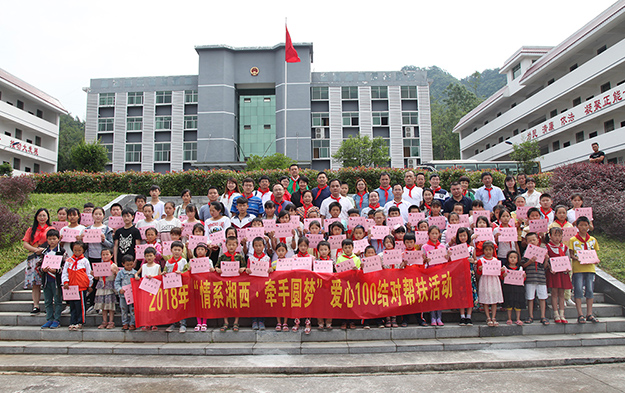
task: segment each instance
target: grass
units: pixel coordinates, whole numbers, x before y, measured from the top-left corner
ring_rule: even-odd
[[[625,283],[625,258],[623,257],[625,254],[625,242],[614,238],[611,238],[603,234],[592,234],[597,240],[599,244],[600,250],[598,251],[598,255],[601,261],[599,267],[607,272],[620,281]]]
[[[49,210],[51,217],[51,221],[56,221],[56,211],[61,207],[78,207],[82,212],[82,207],[86,202],[91,202],[98,206],[103,206],[120,195],[117,193],[78,193],[76,194],[31,194],[28,204],[23,207],[21,211],[25,216],[28,226],[32,225],[32,221],[34,214],[38,208],[44,207]],[[26,259],[28,253],[22,246],[21,240],[8,246],[0,248],[0,275],[4,274]]]

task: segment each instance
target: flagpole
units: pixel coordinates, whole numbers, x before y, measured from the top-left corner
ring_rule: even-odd
[[[287,156],[287,94],[288,88],[287,90],[288,76],[288,69],[287,67],[288,63],[286,60],[286,49],[287,51],[286,42],[286,35],[285,38],[285,60],[284,62],[285,66],[284,70],[285,78],[285,82],[284,86],[285,90],[284,95],[284,131],[285,135],[284,142],[284,155]],[[287,27],[287,19],[285,16],[285,31]]]

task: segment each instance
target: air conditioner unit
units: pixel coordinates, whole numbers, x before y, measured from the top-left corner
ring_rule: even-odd
[[[414,134],[414,128],[411,126],[406,126],[408,127],[404,127],[405,135],[406,138],[412,138]]]
[[[324,129],[319,127],[320,128],[315,128],[315,138],[318,139],[323,139],[325,138],[325,134]]]
[[[411,158],[407,160],[408,163],[407,167],[412,168],[416,167],[417,165],[417,159],[415,158]]]

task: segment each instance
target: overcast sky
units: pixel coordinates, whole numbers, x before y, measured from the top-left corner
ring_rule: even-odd
[[[558,44],[612,4],[614,0],[602,0],[448,1],[382,1],[376,2],[328,0],[309,1],[159,1],[119,0],[97,1],[2,1],[0,31],[0,67],[59,99],[72,114],[84,118],[86,110],[86,94],[80,89],[96,78],[197,74],[196,45],[223,44],[234,46],[272,46],[284,41],[284,19],[288,16],[288,26],[294,42],[313,42],[313,71],[393,71],[407,65],[425,67],[437,65],[459,79],[479,70],[498,67],[522,45],[550,46]]]

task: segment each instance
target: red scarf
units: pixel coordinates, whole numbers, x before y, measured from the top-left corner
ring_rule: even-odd
[[[69,259],[74,262],[71,264],[71,268],[72,270],[76,270],[77,268],[77,262],[85,257],[84,256],[83,254],[76,256],[74,253]]]
[[[236,194],[236,190],[231,190],[233,191],[226,191],[228,201],[229,199],[230,201],[230,199],[235,192]]]
[[[326,257],[325,258],[320,256],[319,259],[320,260],[332,260],[329,256],[329,255]]]
[[[321,188],[322,187],[318,187],[318,192],[315,198],[316,201],[319,197],[322,191],[326,189],[328,187],[327,183],[325,186]]]
[[[300,257],[310,257],[310,256],[307,251],[305,254],[303,254],[300,252],[298,252],[297,256]]]
[[[436,243],[434,243],[430,240],[428,240],[426,244],[427,244],[434,247],[435,249],[440,245],[440,241],[437,240]]]
[[[440,186],[435,189],[432,189],[432,190],[434,194],[442,189],[442,187]]]
[[[249,199],[253,197],[254,196],[252,192],[249,196],[246,196],[246,195],[242,193],[242,196],[246,198],[247,199]]]
[[[466,196],[468,192],[468,190],[463,190],[462,192],[464,197],[465,196]]]
[[[485,190],[488,192],[489,198],[488,200],[490,201],[491,199],[491,193],[492,187],[485,187]]]
[[[363,194],[357,193],[356,196],[357,194],[360,198],[359,203],[359,208],[362,209],[362,203],[364,198],[364,194],[365,196],[366,192],[361,193]]]
[[[369,208],[373,210],[378,210],[376,209],[380,208],[380,204],[378,203],[374,205],[372,204],[369,205]]]
[[[259,260],[259,261],[263,258],[264,258],[266,254],[264,252],[260,255],[256,255],[255,251],[253,255],[253,256]]]
[[[330,198],[334,200],[339,203],[340,203],[341,196],[340,196],[337,198],[333,197],[335,196],[330,195]]]
[[[580,234],[578,232],[575,236],[575,238],[579,240],[582,244],[583,243],[585,251],[586,250],[588,250],[588,246],[587,243],[590,239],[590,235],[587,233],[585,238],[582,238]]]
[[[297,189],[299,189],[298,181],[300,178],[300,176],[299,176],[296,178],[290,177],[290,178],[294,183],[294,185],[293,188],[295,192],[296,188],[294,187],[298,187]]]
[[[225,256],[230,258],[230,260],[234,262],[235,261],[236,251],[234,254],[230,254],[229,251],[226,251],[224,254]]]
[[[347,254],[342,253],[342,256],[346,258],[351,260],[353,259],[355,255],[353,254],[350,256],[345,255]]]
[[[46,234],[48,229],[53,227],[49,226],[45,223],[44,226],[38,225],[37,229],[35,231],[34,236],[30,237],[33,239],[32,242],[29,242],[31,245],[36,246],[40,245],[46,242],[47,240]],[[32,232],[32,227],[31,230]]]
[[[174,264],[174,266],[172,272],[176,272],[178,269],[178,265],[177,263],[182,259],[182,255],[180,258],[176,259],[172,256],[173,257],[168,260],[169,265],[170,264]]]
[[[413,187],[408,187],[406,184],[406,187],[409,191],[409,197],[412,198],[411,194],[412,190],[417,186],[415,185],[411,186]]]
[[[389,198],[389,191],[391,188],[389,185],[388,188],[385,189],[380,186],[380,189],[384,191],[385,195],[385,201],[388,202]]]
[[[268,189],[265,191],[263,192],[260,188],[256,191],[261,194],[261,201],[262,199],[266,193],[270,192],[270,190]]]
[[[566,254],[563,243],[559,243],[561,244],[557,246],[558,252],[558,256],[566,256]],[[556,247],[556,245],[551,242],[548,243],[548,244],[552,249]]]
[[[272,201],[273,201],[276,206],[276,213],[279,214],[282,208],[282,203],[280,203],[276,202],[275,197],[272,193],[271,200]],[[283,198],[283,203],[284,201],[284,196]]]
[[[403,200],[399,202],[396,202],[394,199],[393,202],[397,208],[398,207],[403,203]]]
[[[551,207],[548,212],[545,212],[542,207],[540,207],[540,211],[543,215],[543,217],[548,218],[548,213],[549,215],[552,211]]]
[[[429,206],[424,200],[423,203],[424,205],[427,209],[429,213],[431,210],[431,206]]]
[[[307,206],[304,203],[302,206],[304,210],[304,218],[307,218],[307,213],[310,208],[314,206],[313,205],[312,202],[311,204]]]
[[[556,218],[554,221],[559,225],[560,225],[561,228],[565,228],[564,227],[567,223],[567,222],[566,218],[563,222],[560,221]]]

